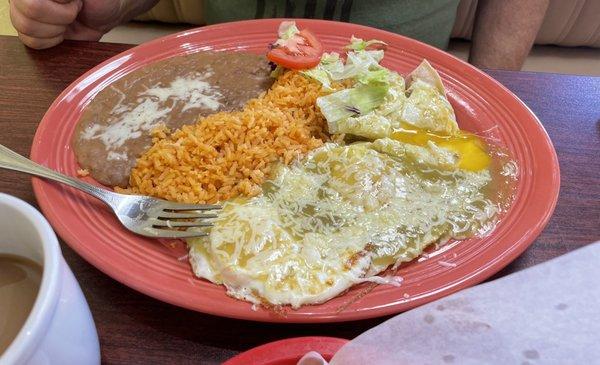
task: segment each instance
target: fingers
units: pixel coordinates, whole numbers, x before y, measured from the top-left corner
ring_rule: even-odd
[[[64,25],[59,25],[43,23],[26,17],[13,7],[10,7],[10,18],[13,25],[18,32],[27,36],[34,38],[52,38],[60,35],[65,32],[66,26]]]
[[[64,38],[72,40],[92,40],[97,41],[102,37],[104,33],[100,31],[93,29],[82,24],[78,20],[69,25],[64,33]]]
[[[12,0],[10,3],[10,15],[11,21],[18,33],[19,37],[24,44],[32,48],[39,49],[48,48],[61,43],[68,25],[74,22],[81,8],[81,0]]]
[[[63,41],[63,35],[61,35],[49,38],[39,38],[31,37],[21,33],[18,34],[20,40],[26,45],[31,48],[36,49],[44,49],[52,47],[59,44]]]
[[[50,0],[12,0],[10,3],[11,9],[14,8],[26,18],[34,20],[42,23],[58,25],[67,25],[72,23],[76,18],[81,8],[81,1],[77,0],[61,3]]]

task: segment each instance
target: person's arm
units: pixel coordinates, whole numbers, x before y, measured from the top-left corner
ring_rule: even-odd
[[[63,39],[98,40],[105,33],[117,25],[123,23],[148,10],[156,4],[159,0],[10,0],[10,18],[22,42],[32,48],[41,49],[51,47],[61,43]]]
[[[471,50],[469,58],[469,62],[480,68],[488,68],[520,70],[532,46],[545,15],[550,0],[479,0],[473,32]]]

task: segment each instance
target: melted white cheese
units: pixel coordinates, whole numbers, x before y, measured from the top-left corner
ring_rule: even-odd
[[[137,102],[133,105],[124,103],[125,96],[121,90],[113,89],[122,95],[120,102],[113,107],[108,125],[94,124],[88,127],[81,136],[85,139],[100,139],[108,151],[119,151],[108,155],[108,160],[120,160],[124,152],[119,150],[127,140],[138,138],[144,133],[149,131],[164,123],[165,119],[172,110],[174,105],[182,104],[181,113],[196,107],[215,111],[221,106],[222,95],[216,87],[204,81],[213,74],[208,72],[203,74],[196,74],[186,77],[178,77],[167,86],[157,85],[146,90],[138,96]],[[171,106],[167,101],[173,101]]]
[[[128,158],[127,154],[124,152],[120,152],[110,151],[108,154],[107,158],[110,160],[127,160]]]
[[[289,304],[294,307],[326,301],[357,283],[368,281],[398,285],[401,280],[373,277],[391,265],[413,259],[429,244],[443,238],[471,235],[493,220],[497,209],[481,192],[490,180],[489,171],[470,172],[456,169],[448,170],[444,162],[434,158],[422,158],[437,153],[433,146],[422,147],[417,151],[396,141],[401,155],[379,152],[373,142],[340,147],[330,144],[313,152],[303,163],[278,169],[275,179],[265,184],[263,196],[226,202],[208,237],[190,241],[190,259],[196,275],[226,286],[230,295],[256,303],[263,302],[279,305]]]

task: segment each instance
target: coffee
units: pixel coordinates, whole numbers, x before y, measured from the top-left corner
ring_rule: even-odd
[[[41,282],[43,270],[41,266],[35,262],[27,258],[8,254],[0,254],[0,355],[5,351],[17,335],[25,322],[33,306],[37,296]]]

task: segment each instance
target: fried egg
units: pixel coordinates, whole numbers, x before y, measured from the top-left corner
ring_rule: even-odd
[[[328,144],[312,153],[300,163],[279,168],[273,179],[266,183],[263,195],[226,202],[208,237],[190,240],[190,261],[196,275],[226,287],[229,295],[249,302],[298,307],[302,305],[320,303],[336,296],[355,284],[366,281],[377,281],[376,275],[390,266],[411,260],[420,254],[426,246],[441,239],[468,237],[492,224],[497,208],[484,194],[484,188],[491,180],[489,170],[468,171],[457,167],[457,156],[432,142],[420,146],[388,138],[342,146]]]

